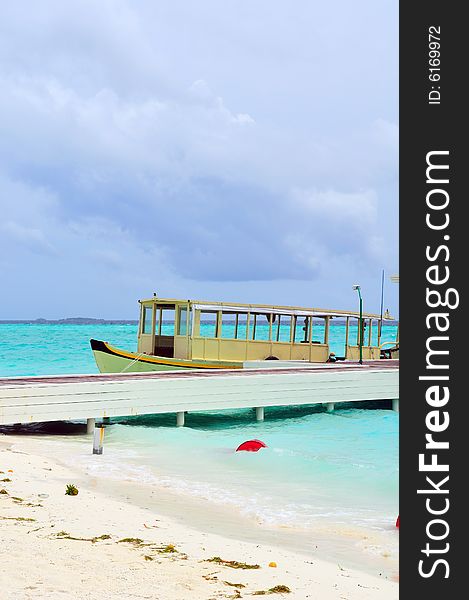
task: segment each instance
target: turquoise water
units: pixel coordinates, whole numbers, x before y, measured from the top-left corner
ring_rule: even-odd
[[[252,410],[234,411],[227,414],[196,414],[187,416],[185,428],[174,429],[174,415],[147,417],[128,420],[132,427],[121,425],[111,428],[106,442],[124,453],[131,446],[134,451],[133,463],[150,465],[146,479],[211,502],[230,504],[259,521],[282,526],[316,528],[324,518],[330,521],[386,530],[397,516],[397,452],[398,418],[393,411],[344,408],[330,414],[316,408],[297,407],[285,409],[270,409],[264,423],[256,423]],[[268,446],[257,453],[233,452],[241,442],[252,438],[261,439]],[[135,444],[137,429],[139,441]]]
[[[133,351],[137,349],[137,325],[56,325],[34,324],[1,324],[0,329],[0,376],[41,375],[47,375],[73,373],[94,373],[98,372],[90,347],[89,340],[93,338],[107,341],[112,344]]]
[[[97,373],[97,368],[88,342],[92,338],[106,341],[115,346],[132,351],[137,351],[137,325],[56,325],[34,324],[0,324],[0,376],[43,375],[74,373]],[[338,325],[330,327],[330,349],[339,356],[344,356],[345,327]],[[383,327],[382,341],[394,341],[396,334],[396,326]],[[313,339],[324,340],[324,327],[315,325],[313,329]],[[255,339],[268,339],[268,328],[258,327]],[[350,326],[350,340],[356,340],[358,328]],[[373,340],[376,341],[377,328],[373,328]],[[210,330],[210,324],[204,324],[201,328]],[[286,336],[282,328],[280,339]],[[163,327],[163,334],[171,332]]]
[[[150,416],[116,420],[106,431],[105,454],[99,462],[91,458],[86,438],[44,438],[44,443],[78,445],[87,468],[98,475],[146,482],[184,496],[204,501],[208,505],[230,507],[245,517],[273,527],[285,527],[313,534],[328,524],[339,531],[344,527],[362,528],[383,534],[375,547],[395,556],[397,542],[393,527],[398,510],[398,415],[390,410],[357,408],[344,406],[329,414],[320,407],[296,407],[267,410],[265,422],[257,423],[251,410],[187,415],[185,428],[175,428],[175,415]],[[97,372],[88,343],[91,337],[105,340],[116,346],[136,350],[136,325],[0,325],[0,376]],[[257,453],[235,453],[235,448],[244,441],[253,438],[262,439],[269,446]],[[343,355],[344,328],[336,325],[330,332],[332,350]],[[394,339],[395,327],[385,327],[382,339]]]

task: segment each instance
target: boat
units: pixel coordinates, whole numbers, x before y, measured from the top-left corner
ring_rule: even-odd
[[[382,322],[394,320],[389,314],[382,315],[313,308],[256,304],[247,304],[159,298],[155,295],[149,299],[140,300],[140,313],[137,352],[132,352],[115,347],[105,341],[92,339],[90,343],[99,371],[103,373],[141,372],[186,369],[241,369],[256,366],[274,367],[302,363],[327,363],[339,360],[350,361],[398,358],[399,350],[398,328],[395,341],[381,343]],[[329,344],[330,325],[333,318],[345,323],[345,338],[344,355],[340,357],[331,352]],[[355,339],[351,339],[354,329],[351,324],[354,320],[357,324]]]

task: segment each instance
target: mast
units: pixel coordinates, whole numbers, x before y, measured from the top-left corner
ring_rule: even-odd
[[[381,288],[381,296],[380,313],[380,317],[378,335],[378,344],[379,346],[382,330],[383,308],[384,304],[384,289],[385,275],[385,271],[386,270],[382,269]]]

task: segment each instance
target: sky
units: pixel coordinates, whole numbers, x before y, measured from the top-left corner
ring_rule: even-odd
[[[386,272],[385,307],[398,314],[398,288],[388,278],[398,271],[398,5],[397,1],[299,0],[288,2],[225,0],[78,0],[17,1],[0,5],[0,320],[67,317],[138,318],[138,299],[153,296],[293,305],[357,310],[357,296],[351,285],[361,284],[365,311],[379,311],[382,269]]]

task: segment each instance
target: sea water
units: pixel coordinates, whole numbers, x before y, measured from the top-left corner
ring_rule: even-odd
[[[317,406],[267,409],[265,422],[256,422],[252,410],[188,414],[185,428],[175,428],[175,415],[163,415],[113,419],[113,425],[106,430],[105,454],[100,463],[92,459],[85,436],[44,438],[44,448],[57,450],[67,444],[74,445],[84,467],[95,475],[146,483],[185,497],[204,502],[207,507],[225,507],[262,526],[284,528],[314,536],[325,530],[343,531],[355,538],[374,536],[373,551],[396,557],[397,545],[394,524],[398,511],[398,414],[376,404],[374,408],[338,407],[332,414]],[[132,325],[0,325],[0,376],[34,375],[97,372],[89,346],[89,338],[103,339],[118,347],[135,350],[137,327]],[[261,439],[268,447],[256,453],[234,452],[240,443],[253,438]],[[343,354],[344,326],[331,327],[331,348],[339,355]],[[394,339],[395,327],[385,327],[382,339]]]
[[[88,341],[92,338],[105,341],[119,348],[135,352],[137,348],[137,325],[88,325],[24,323],[20,324],[0,324],[0,376],[25,376],[79,373],[94,373],[98,372]],[[330,329],[329,341],[330,349],[338,356],[343,356],[345,351],[345,325],[332,325]],[[381,342],[393,342],[396,337],[397,326],[383,326]],[[312,338],[322,342],[324,336],[324,326],[315,324]],[[255,339],[268,339],[268,327],[259,327]],[[357,327],[351,325],[349,336],[351,343],[356,343],[357,335]],[[282,326],[280,337],[289,339],[289,328]],[[377,326],[372,329],[372,343],[377,344]],[[202,333],[211,329],[211,324],[201,324]],[[163,327],[162,334],[171,334],[171,326]],[[364,340],[366,344],[368,338],[366,332]]]

